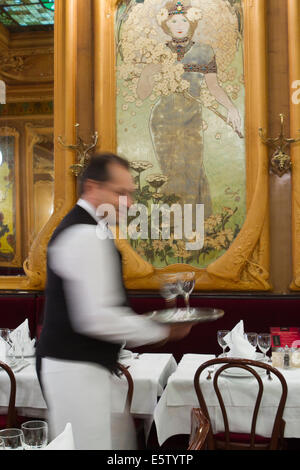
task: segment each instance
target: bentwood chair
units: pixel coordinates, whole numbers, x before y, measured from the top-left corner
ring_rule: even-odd
[[[0,369],[2,369],[6,372],[9,377],[10,381],[10,393],[9,398],[8,411],[7,415],[0,415],[0,429],[7,428],[13,428],[17,427],[17,416],[15,407],[16,391],[16,382],[14,374],[11,368],[6,364],[0,361]]]
[[[133,380],[131,375],[127,367],[126,367],[120,363],[117,363],[117,368],[119,369],[120,373],[120,375],[124,375],[127,381],[128,385],[127,400],[126,405],[130,411],[130,409],[132,401],[134,386]]]
[[[193,408],[191,412],[191,432],[189,442],[188,450],[204,450],[206,442],[207,437],[209,432],[210,426],[209,420],[206,417],[200,408]]]
[[[208,450],[278,450],[282,448],[285,423],[283,419],[283,414],[287,397],[287,384],[282,374],[276,369],[266,363],[245,359],[225,358],[213,359],[202,364],[197,370],[194,377],[194,386],[199,402],[200,408],[210,424],[206,441]],[[252,417],[251,428],[250,434],[232,433],[229,428],[229,423],[224,403],[218,381],[221,374],[225,371],[232,368],[240,368],[245,370],[255,378],[258,384],[258,390]],[[281,393],[273,425],[272,433],[270,438],[265,438],[256,434],[256,424],[264,391],[263,382],[261,376],[257,371],[257,368],[264,369],[269,376],[273,374],[279,379],[281,389]],[[203,371],[214,366],[219,366],[215,370],[213,381],[213,385],[222,414],[224,425],[224,433],[213,434],[211,423],[205,399],[201,389],[201,383],[200,378]],[[204,379],[205,380],[210,380],[210,374]],[[249,380],[244,378],[236,380]]]
[[[124,374],[128,384],[127,400],[126,405],[129,411],[131,407],[134,388],[134,383],[131,375],[127,367],[119,363],[116,365],[121,373],[121,375]],[[145,449],[146,447],[144,428],[144,422],[143,420],[138,418],[134,418],[134,422],[135,426],[138,445],[139,449]]]

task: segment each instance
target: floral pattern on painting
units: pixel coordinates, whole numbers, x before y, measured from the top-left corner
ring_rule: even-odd
[[[157,0],[131,1],[127,0],[119,8],[116,15],[117,83],[117,134],[118,152],[130,160],[138,185],[137,202],[146,201],[149,206],[154,203],[204,204],[205,218],[205,246],[196,253],[183,251],[184,240],[157,240],[151,244],[144,240],[133,240],[132,244],[138,252],[155,266],[162,267],[173,263],[186,262],[198,267],[205,267],[225,252],[241,229],[246,213],[244,118],[243,27],[242,5],[240,0],[215,0],[167,1]],[[158,174],[165,181],[156,189],[148,180]],[[145,168],[137,170],[139,163]]]

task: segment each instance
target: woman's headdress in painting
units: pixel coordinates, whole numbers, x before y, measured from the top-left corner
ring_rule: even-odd
[[[178,1],[172,5],[168,8],[168,16],[169,16],[180,14],[186,14],[187,12],[187,8],[183,3],[182,1]]]
[[[190,22],[199,21],[202,17],[201,10],[197,8],[190,6],[189,2],[183,1],[177,0],[179,1],[173,1],[166,4],[165,8],[161,9],[157,16],[157,20],[159,25],[168,20],[171,16],[182,14],[186,16]]]

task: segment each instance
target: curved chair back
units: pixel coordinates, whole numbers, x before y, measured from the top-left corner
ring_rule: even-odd
[[[285,423],[283,419],[283,414],[287,397],[287,385],[284,377],[278,370],[266,363],[245,359],[223,358],[209,360],[201,365],[197,370],[194,377],[194,385],[199,402],[200,407],[210,423],[210,427],[207,438],[208,448],[213,449],[220,447],[213,435],[210,419],[204,396],[201,390],[201,384],[200,377],[203,371],[209,367],[217,365],[221,366],[214,372],[213,385],[221,410],[224,423],[225,439],[225,449],[237,449],[246,448],[250,450],[264,447],[270,450],[274,450],[278,448],[280,438],[283,437]],[[252,417],[251,428],[249,436],[249,443],[245,444],[235,443],[231,441],[231,437],[226,409],[218,382],[221,373],[231,368],[240,368],[245,370],[254,376],[258,384],[258,390],[254,409]],[[264,391],[263,382],[260,374],[253,368],[260,368],[265,369],[267,374],[273,374],[278,377],[281,385],[281,394],[273,426],[271,437],[268,444],[260,445],[256,443],[256,424],[262,398]],[[221,446],[224,448],[224,441]]]
[[[193,408],[191,412],[191,432],[189,442],[188,450],[203,450],[209,432],[210,426],[209,420],[206,417],[200,408]]]
[[[128,408],[130,411],[132,401],[134,386],[133,380],[131,375],[127,368],[123,365],[119,363],[117,363],[117,366],[121,373],[121,375],[124,374],[128,384],[127,403]]]
[[[10,381],[10,394],[9,398],[8,411],[6,423],[6,428],[11,428],[16,427],[17,423],[16,414],[15,404],[16,394],[16,382],[14,374],[11,368],[6,364],[2,362],[0,362],[0,368],[1,368],[8,374]]]

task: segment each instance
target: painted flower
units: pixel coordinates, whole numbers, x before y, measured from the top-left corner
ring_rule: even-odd
[[[183,248],[176,247],[178,248],[174,249],[174,255],[177,257],[183,258],[185,259],[189,257],[191,255]]]
[[[166,8],[162,8],[164,9],[161,9],[156,18],[157,18],[157,21],[160,26],[164,21],[166,21],[168,18],[168,10]]]
[[[145,161],[134,161],[130,162],[130,167],[135,171],[139,173],[140,173],[153,167],[153,165],[151,162]]]
[[[226,86],[226,92],[230,94],[231,93],[232,93],[234,89],[232,85],[230,84]]]
[[[159,240],[155,240],[152,242],[153,248],[157,251],[161,251],[165,249],[165,243],[163,241]]]
[[[158,193],[154,193],[152,196],[155,201],[158,202],[163,198],[163,194]]]
[[[135,100],[134,96],[130,95],[128,95],[125,97],[125,101],[127,102],[131,102],[132,104]]]
[[[200,9],[192,7],[193,8],[189,8],[186,17],[187,15],[188,20],[191,21],[191,22],[200,20],[202,18],[202,14]]]
[[[230,215],[233,215],[234,214],[234,210],[232,208],[228,207],[223,207],[223,212],[225,212]]]
[[[146,180],[150,185],[156,189],[157,189],[164,185],[168,180],[167,176],[165,176],[161,174],[152,174],[147,177]]]

